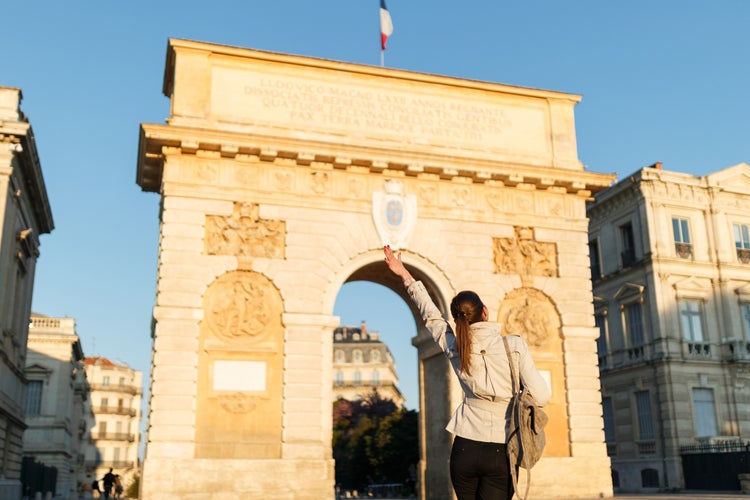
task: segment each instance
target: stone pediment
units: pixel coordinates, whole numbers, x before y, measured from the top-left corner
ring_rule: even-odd
[[[622,285],[613,296],[613,299],[622,302],[629,302],[637,299],[642,297],[645,286],[629,282]]]
[[[692,276],[673,283],[673,286],[676,292],[678,298],[686,297],[687,298],[706,298],[713,288],[709,279],[700,279]]]
[[[741,302],[750,302],[750,284],[746,284],[735,289],[735,292],[738,296]]]
[[[750,165],[746,163],[741,163],[706,176],[708,181],[709,185],[719,187],[725,191],[746,194],[750,192]]]
[[[26,367],[24,371],[27,377],[31,375],[35,375],[35,378],[47,377],[52,374],[53,370],[42,365],[38,364],[33,364]]]

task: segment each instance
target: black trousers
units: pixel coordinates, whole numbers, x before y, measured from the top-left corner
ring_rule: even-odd
[[[456,436],[453,445],[450,458],[450,472],[452,484],[458,500],[511,500],[513,496],[513,486],[505,444],[499,443],[480,442]]]

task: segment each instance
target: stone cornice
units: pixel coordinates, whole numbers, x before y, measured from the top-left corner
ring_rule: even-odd
[[[615,178],[615,174],[606,174],[559,168],[534,166],[463,157],[441,155],[373,147],[352,146],[284,137],[274,137],[155,124],[141,124],[137,173],[137,182],[144,191],[160,192],[164,160],[168,154],[197,155],[211,158],[244,159],[250,161],[274,162],[278,159],[294,162],[298,166],[308,167],[314,164],[336,169],[365,168],[371,173],[381,173],[387,170],[402,172],[406,176],[416,177],[422,174],[429,174],[442,180],[467,179],[475,183],[488,183],[513,187],[520,185],[533,185],[540,189],[556,188],[567,193],[587,197],[609,187]]]
[[[41,234],[50,233],[54,227],[51,209],[43,177],[34,135],[31,125],[25,122],[0,121],[0,147],[9,148],[12,154],[18,155],[20,163],[26,183],[24,187],[31,201],[31,205],[36,214]]]

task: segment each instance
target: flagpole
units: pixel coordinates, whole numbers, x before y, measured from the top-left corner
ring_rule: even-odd
[[[383,50],[380,51],[381,67],[384,67],[384,55],[385,51]]]

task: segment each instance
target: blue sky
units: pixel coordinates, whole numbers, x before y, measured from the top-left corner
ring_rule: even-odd
[[[34,292],[33,311],[48,315],[75,317],[86,355],[103,355],[148,373],[150,362],[150,321],[154,301],[158,234],[158,195],[142,192],[135,182],[139,123],[162,123],[168,114],[169,100],[161,94],[167,38],[183,38],[379,66],[378,0],[279,0],[259,2],[172,0],[122,2],[118,1],[23,2],[3,11],[3,62],[0,68],[0,85],[22,88],[24,99],[22,106],[34,129],[56,227],[51,234],[43,236]],[[750,70],[748,65],[750,4],[748,0],[571,1],[547,0],[509,1],[386,0],[395,26],[384,57],[386,67],[560,91],[584,95],[575,112],[579,156],[589,170],[624,175],[661,160],[665,169],[701,175],[750,160]],[[343,287],[335,311],[345,325],[366,320],[370,329],[379,331],[396,356],[408,407],[417,408],[416,353],[409,341],[417,329],[404,304],[390,291],[370,285],[352,284]]]

